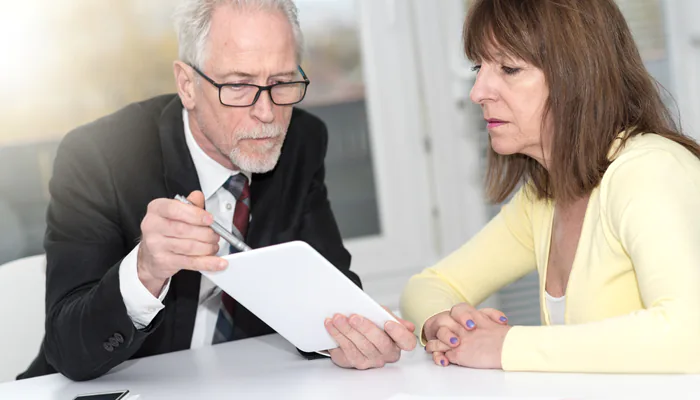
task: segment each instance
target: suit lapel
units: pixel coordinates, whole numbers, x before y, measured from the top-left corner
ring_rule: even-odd
[[[182,114],[182,103],[177,95],[162,112],[159,122],[159,130],[163,161],[164,179],[169,198],[173,198],[177,194],[188,196],[192,191],[201,190],[197,173],[186,142],[185,137]],[[172,295],[175,318],[171,327],[172,337],[172,348],[178,350],[190,348],[198,304],[201,274],[193,271],[180,271],[172,278],[169,296]]]

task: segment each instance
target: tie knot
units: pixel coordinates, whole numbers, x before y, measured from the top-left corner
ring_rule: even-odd
[[[231,193],[235,197],[237,201],[243,201],[248,199],[249,195],[249,189],[248,180],[246,176],[241,173],[232,176],[224,183],[223,187]]]

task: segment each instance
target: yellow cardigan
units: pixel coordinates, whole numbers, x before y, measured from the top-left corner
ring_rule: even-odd
[[[506,336],[502,353],[503,370],[568,372],[633,373],[700,373],[700,161],[683,147],[658,135],[646,134],[629,139],[614,159],[598,186],[591,194],[566,292],[565,325],[551,326],[546,307],[541,307],[542,326],[513,326]],[[425,320],[461,302],[478,304],[503,287],[536,269],[540,275],[539,304],[545,304],[544,291],[554,207],[551,201],[539,201],[524,189],[520,189],[492,220],[472,239],[434,266],[411,278],[400,298],[402,316],[415,323],[420,338]],[[611,150],[611,156],[619,145],[619,139]]]

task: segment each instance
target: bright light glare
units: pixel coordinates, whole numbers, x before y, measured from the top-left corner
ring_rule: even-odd
[[[3,6],[3,11],[0,15],[0,85],[5,91],[9,90],[9,93],[15,93],[31,82],[32,78],[40,67],[38,60],[43,57],[38,56],[42,50],[41,45],[41,39],[44,32],[42,13],[51,12],[40,4],[45,2],[38,0],[28,0],[26,1],[13,1]]]

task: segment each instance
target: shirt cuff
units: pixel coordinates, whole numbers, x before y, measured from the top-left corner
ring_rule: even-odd
[[[128,315],[137,329],[142,329],[146,328],[164,307],[162,302],[168,292],[171,279],[167,280],[158,298],[154,297],[138,278],[137,265],[137,257],[140,246],[139,244],[121,261],[119,272],[120,290]]]

